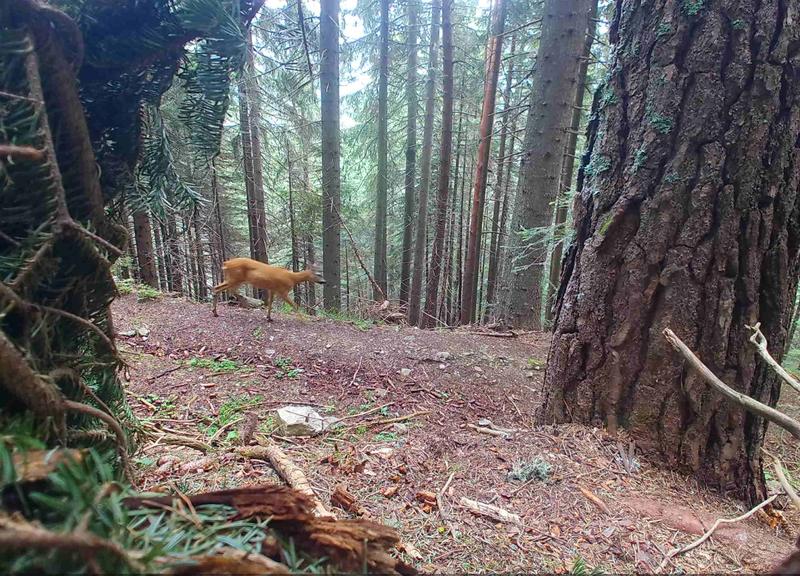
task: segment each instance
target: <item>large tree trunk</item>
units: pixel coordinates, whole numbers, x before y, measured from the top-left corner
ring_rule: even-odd
[[[320,23],[320,38],[321,60],[320,68],[321,96],[322,151],[323,239],[323,267],[326,282],[323,286],[324,307],[331,310],[339,310],[341,306],[340,239],[340,150],[339,107],[339,0],[321,0]]]
[[[511,252],[514,256],[509,284],[503,294],[503,314],[508,322],[514,326],[541,329],[541,311],[543,270],[547,252],[547,244],[544,238],[531,239],[523,231],[542,231],[551,225],[553,212],[552,206],[558,190],[564,146],[572,113],[573,98],[589,17],[591,0],[546,0],[543,10],[543,21],[536,66],[533,76],[529,110],[524,141],[525,153],[522,160],[511,230]]]
[[[588,68],[592,53],[592,47],[596,30],[596,22],[598,7],[598,0],[592,0],[590,18],[584,45],[583,54],[578,73],[570,130],[568,135],[563,157],[559,191],[556,197],[556,209],[554,221],[554,245],[550,260],[549,281],[546,286],[545,321],[548,326],[552,320],[552,307],[560,276],[564,241],[563,237],[556,236],[567,220],[568,212],[568,200],[572,186],[576,156],[577,139],[581,126]]]
[[[501,65],[503,40],[506,12],[506,0],[497,0],[491,35],[488,42],[486,72],[482,112],[479,127],[479,140],[477,156],[477,163],[474,182],[467,250],[466,263],[463,274],[463,285],[461,311],[461,324],[469,324],[475,319],[479,258],[481,250],[481,242],[486,186],[488,174],[498,78]]]
[[[424,313],[419,320],[419,327],[432,327],[436,320],[437,301],[445,232],[452,149],[453,99],[453,34],[452,17],[454,0],[442,0],[442,37],[443,71],[442,78],[443,92],[442,129],[435,234],[431,249],[430,264],[427,281]]]
[[[418,102],[416,85],[417,79],[417,3],[410,0],[407,4],[407,69],[406,90],[407,112],[405,180],[405,194],[403,226],[403,239],[401,261],[401,271],[399,299],[401,306],[406,306],[408,302],[410,293],[410,281],[413,251],[412,247],[413,229],[413,221],[416,179],[417,115]]]
[[[431,158],[433,138],[435,98],[436,68],[438,61],[438,46],[440,22],[441,0],[433,0],[432,4],[428,70],[425,91],[425,113],[423,131],[423,140],[418,199],[412,282],[408,308],[408,317],[410,325],[417,325],[419,321],[421,305],[423,277],[428,261],[426,257],[427,237],[427,219],[428,197],[431,173]]]
[[[137,260],[141,282],[154,288],[159,288],[155,264],[153,248],[151,223],[148,215],[146,209],[141,209],[133,212],[134,234],[135,236]]]
[[[711,0],[689,12],[684,1],[668,0],[657,19],[650,8],[632,0],[618,0],[613,28],[622,32],[610,66],[615,72],[595,96],[587,153],[579,175],[579,194],[575,204],[575,240],[568,250],[557,301],[555,331],[545,379],[544,421],[605,422],[611,431],[624,426],[647,452],[672,469],[695,472],[706,483],[754,501],[765,495],[760,454],[766,423],[715,393],[679,359],[661,334],[669,326],[724,381],[744,394],[774,406],[779,396],[779,383],[749,345],[746,325],[758,321],[773,350],[782,352],[797,281],[800,249],[800,162],[796,146],[800,132],[800,92],[795,65],[800,26],[781,0]]]
[[[373,300],[380,301],[388,297],[387,248],[387,204],[388,182],[387,157],[388,147],[388,68],[389,36],[388,32],[389,16],[389,0],[380,0],[380,44],[378,94],[378,144],[376,209],[375,232],[375,246],[373,268],[373,272],[376,285],[373,291]]]
[[[487,286],[487,316],[495,302],[495,294],[498,278],[498,257],[499,253],[501,204],[505,210],[507,200],[503,180],[505,163],[511,161],[505,157],[510,121],[509,112],[511,100],[511,90],[513,82],[514,58],[516,47],[516,38],[512,35],[508,67],[503,95],[503,109],[502,125],[496,167],[496,178],[493,193],[493,212],[491,236],[490,241]]]

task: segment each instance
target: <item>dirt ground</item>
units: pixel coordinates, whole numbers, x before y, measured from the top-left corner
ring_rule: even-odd
[[[233,449],[256,427],[251,443],[277,442],[308,477],[320,499],[341,518],[354,514],[330,504],[330,495],[338,485],[354,496],[363,514],[397,528],[407,546],[403,554],[421,570],[433,572],[569,572],[578,563],[610,573],[655,571],[671,551],[691,543],[719,518],[734,518],[747,510],[740,504],[704,488],[693,480],[638,459],[626,438],[610,438],[601,430],[579,426],[533,427],[548,344],[548,335],[536,334],[505,339],[463,331],[423,331],[413,328],[338,321],[293,314],[274,314],[275,321],[267,324],[265,311],[222,306],[218,319],[211,316],[210,307],[167,297],[141,303],[131,294],[114,302],[113,311],[119,346],[129,367],[126,386],[131,406],[144,425],[136,462],[145,489],[190,492],[280,480],[267,462],[242,458]],[[722,526],[709,541],[663,565],[664,572],[715,573],[764,572],[792,550],[797,516],[787,514],[788,522],[777,523],[765,514],[756,514],[746,521]],[[309,438],[281,437],[273,411],[287,404],[305,404],[343,420],[340,428]],[[519,522],[504,522],[471,513],[461,498],[485,502],[519,516]],[[789,460],[789,471],[797,470],[797,445],[774,432],[767,443]],[[482,433],[473,428],[482,418],[513,432],[500,436]],[[210,445],[208,453],[173,443],[176,435]]]

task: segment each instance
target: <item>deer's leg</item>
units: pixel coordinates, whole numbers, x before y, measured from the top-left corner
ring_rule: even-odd
[[[272,306],[274,295],[273,291],[269,290],[268,292],[267,301],[268,312],[267,317],[267,321],[270,322],[272,321],[271,314]]]
[[[212,292],[213,296],[212,297],[212,310],[213,316],[218,317],[217,308],[218,293],[228,288],[227,282],[222,283],[213,287]]]
[[[287,293],[279,293],[279,297],[291,306],[294,310],[296,313],[299,309],[299,308],[298,304],[294,302],[292,298],[288,295],[288,291]]]

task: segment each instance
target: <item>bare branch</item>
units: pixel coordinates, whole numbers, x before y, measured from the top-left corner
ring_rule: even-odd
[[[766,338],[760,329],[760,321],[753,326],[747,326],[745,327],[753,332],[749,340],[756,348],[764,361],[788,384],[793,387],[796,391],[800,392],[800,383],[787,372],[772,356],[768,351]]]
[[[671,329],[667,328],[662,332],[670,343],[706,381],[710,385],[730,400],[734,401],[746,409],[784,428],[794,436],[800,440],[800,422],[784,414],[773,408],[762,403],[731,388],[719,379],[675,334]]]
[[[775,467],[777,477],[782,487],[792,502],[796,509],[800,511],[800,498],[789,482],[785,474],[782,463],[778,457],[762,447],[761,451],[772,459]]]

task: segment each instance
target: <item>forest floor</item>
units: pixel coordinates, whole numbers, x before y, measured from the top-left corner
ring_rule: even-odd
[[[329,504],[335,486],[343,486],[369,516],[397,528],[406,544],[405,558],[426,572],[569,572],[578,562],[610,573],[654,571],[670,551],[698,539],[718,518],[739,516],[744,506],[698,485],[695,481],[631,457],[626,439],[609,437],[602,430],[574,425],[534,427],[532,416],[539,405],[541,382],[549,341],[543,333],[501,339],[464,330],[431,331],[278,313],[270,324],[264,311],[222,305],[218,319],[211,316],[210,307],[164,296],[146,303],[129,294],[114,302],[113,311],[119,346],[130,367],[126,385],[131,407],[149,429],[196,438],[212,446],[208,454],[150,438],[140,441],[135,463],[144,489],[193,492],[280,481],[267,462],[242,458],[233,451],[244,424],[259,419],[254,444],[272,438],[305,473],[324,504],[342,518],[352,515]],[[675,558],[664,570],[697,573],[761,572],[770,568],[794,548],[786,525],[770,525],[768,515],[755,515],[747,521],[721,527],[705,544]],[[320,413],[343,419],[344,426],[311,438],[277,437],[274,410],[292,403],[316,406]],[[505,523],[475,515],[462,505],[461,497],[488,503],[521,517],[521,524]],[[796,466],[796,445],[774,433],[768,442]],[[483,419],[514,432],[505,437],[486,435],[470,427]],[[410,415],[399,424],[384,421]],[[787,518],[796,527],[797,515]]]

